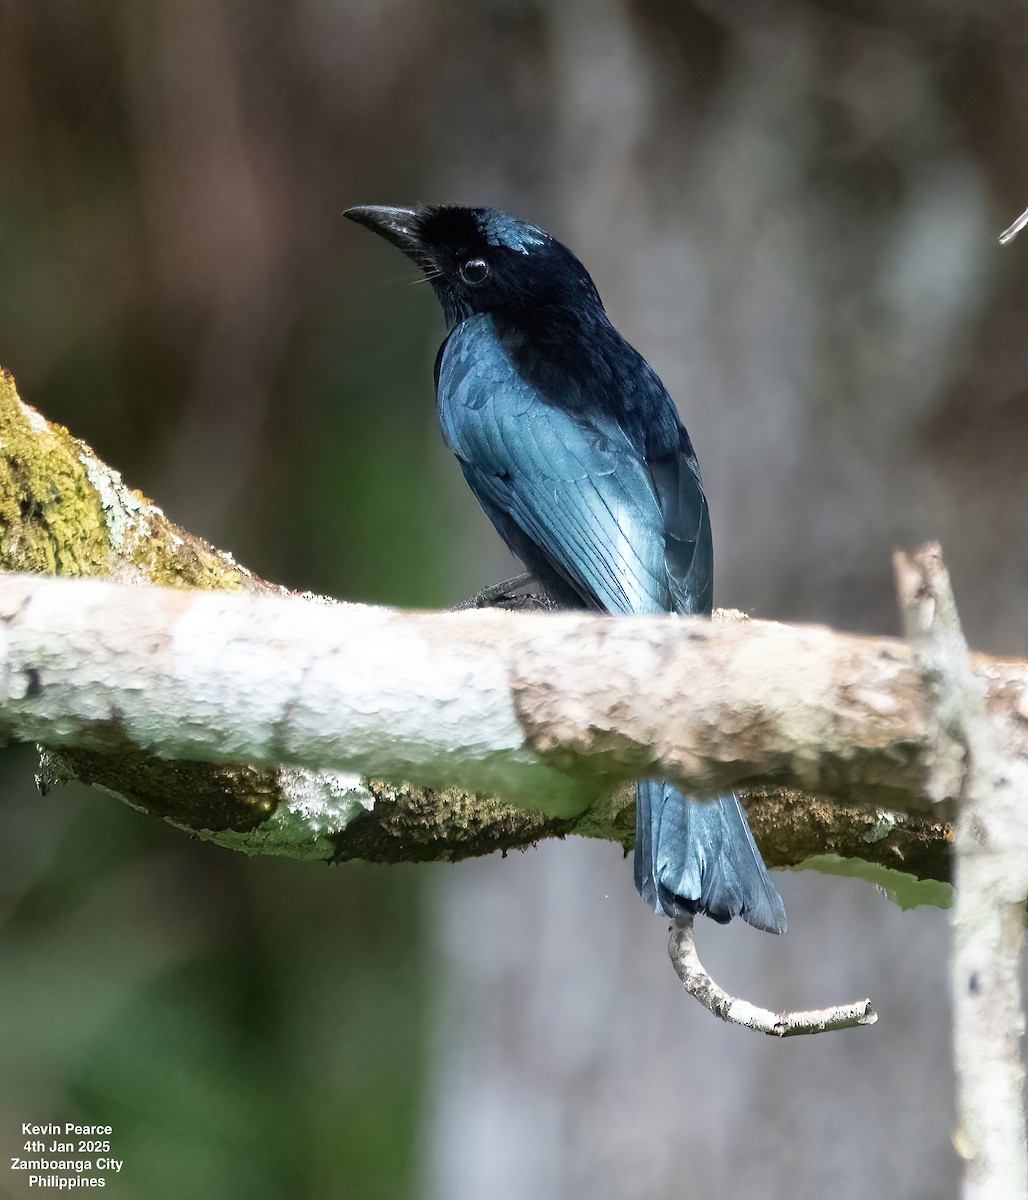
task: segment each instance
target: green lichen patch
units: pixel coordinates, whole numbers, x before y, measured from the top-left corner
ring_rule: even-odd
[[[894,903],[904,910],[925,905],[943,908],[950,908],[953,898],[952,884],[932,879],[920,879],[906,872],[890,869],[878,864],[855,858],[845,858],[835,855],[816,855],[798,863],[794,869],[799,870],[813,869],[822,873],[863,879],[875,885]]]
[[[0,567],[7,570],[66,575],[105,575],[110,573],[111,543],[103,506],[80,459],[79,443],[61,426],[50,423],[19,399],[13,377],[0,368]]]
[[[329,861],[335,857],[337,843],[354,820],[374,807],[374,800],[356,775],[326,771],[310,771],[298,768],[280,768],[276,775],[282,796],[273,814],[256,828],[240,833],[221,831],[196,830],[200,836],[223,847],[248,854],[282,856],[304,861]]]
[[[96,491],[104,511],[111,543],[115,552],[122,552],[131,533],[136,530],[145,537],[149,531],[146,515],[148,504],[140,493],[131,491],[123,484],[120,473],[109,468],[94,456],[85,445],[81,444],[80,459],[90,483]]]

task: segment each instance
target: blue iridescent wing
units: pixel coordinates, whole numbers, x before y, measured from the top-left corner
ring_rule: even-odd
[[[486,319],[467,321],[450,338],[440,358],[438,384],[439,411],[444,436],[459,459],[470,486],[502,535],[532,570],[541,559],[584,602],[607,612],[648,613],[675,611],[676,605],[665,556],[664,518],[652,476],[628,436],[613,418],[601,412],[570,412],[550,403],[520,377]]]

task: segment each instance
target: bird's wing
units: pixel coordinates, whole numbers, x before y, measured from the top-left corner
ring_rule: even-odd
[[[461,328],[452,335],[439,361],[438,394],[443,435],[460,460],[469,483],[492,520],[517,553],[523,553],[524,535],[553,571],[586,602],[609,612],[664,613],[676,607],[665,558],[664,519],[654,480],[631,441],[612,416],[572,414],[548,402],[523,380],[495,341]]]
[[[676,420],[671,445],[667,453],[652,452],[646,459],[661,510],[665,539],[665,559],[674,610],[679,613],[708,614],[712,611],[713,569],[712,541],[708,508],[700,480],[695,456],[684,428]]]

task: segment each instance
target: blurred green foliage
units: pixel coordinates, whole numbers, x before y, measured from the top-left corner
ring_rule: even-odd
[[[0,362],[15,374],[24,399],[86,441],[176,519],[274,581],[352,599],[429,606],[453,601],[445,520],[431,493],[437,437],[431,383],[433,311],[392,262],[383,277],[403,310],[394,326],[374,321],[355,282],[379,270],[365,241],[338,214],[380,184],[382,148],[352,137],[353,103],[333,89],[339,59],[320,64],[317,40],[303,30],[312,7],[300,0],[282,6],[11,3],[0,5]],[[426,967],[420,943],[421,876],[414,868],[320,868],[236,857],[73,785],[41,801],[32,787],[33,755],[24,749],[0,755],[0,1144],[14,1155],[21,1121],[111,1123],[124,1174],[109,1181],[108,1194],[150,1200],[178,1197],[401,1197],[411,1194],[425,1058]]]
[[[0,1120],[6,1153],[18,1153],[20,1122],[74,1121],[114,1125],[113,1152],[126,1166],[108,1194],[127,1197],[228,1196],[401,1196],[409,1194],[423,1069],[425,964],[418,948],[418,873],[412,868],[326,868],[243,858],[198,842],[73,784],[43,801],[31,794],[31,753],[6,753],[3,816],[7,834],[0,849],[0,1022]]]

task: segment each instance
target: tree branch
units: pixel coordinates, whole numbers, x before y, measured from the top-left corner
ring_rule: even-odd
[[[580,814],[599,791],[643,775],[668,776],[691,795],[711,795],[737,785],[769,784],[811,788],[876,811],[882,800],[915,814],[954,797],[959,780],[941,762],[934,721],[909,650],[902,642],[754,621],[725,624],[680,618],[607,618],[590,614],[526,615],[489,610],[443,614],[405,613],[354,605],[316,605],[291,597],[190,592],[10,574],[0,581],[0,732],[4,737],[93,752],[146,753],[184,761],[302,767],[495,794],[561,819]],[[999,705],[1024,699],[1028,668],[1004,663]],[[1011,752],[1024,754],[1025,732],[1012,720]]]
[[[634,826],[631,787],[615,785],[601,749],[599,770],[590,767],[586,791],[596,799],[582,812],[569,811],[584,800],[551,808],[549,814],[518,808],[477,791],[363,779],[328,768],[167,759],[146,748],[97,738],[86,748],[63,744],[44,753],[40,776],[42,787],[74,777],[235,850],[325,859],[363,858],[375,861],[452,858],[526,845],[542,837],[578,833],[632,843]],[[20,402],[11,377],[0,372],[0,566],[10,570],[96,575],[131,583],[285,596],[285,590],[266,583],[171,521],[139,493],[132,492],[85,445]],[[869,875],[916,900],[921,893],[902,882],[949,879],[949,832],[944,811],[913,814],[901,806],[905,788],[892,786],[893,760],[881,747],[863,760],[863,795],[840,803],[841,787],[803,767],[802,755],[787,751],[793,772],[775,763],[767,784],[743,794],[768,865],[816,865],[822,869]],[[531,725],[550,701],[555,669],[542,653],[526,652],[511,692],[533,764],[562,784],[561,745],[546,749],[547,722]],[[1024,704],[1021,667],[983,659],[978,669],[991,677],[990,692],[1004,711]],[[489,590],[471,602],[535,609],[547,603],[524,577]],[[610,742],[618,726],[616,710],[610,728],[573,732],[562,715],[572,757],[589,757],[591,739]],[[308,610],[350,610],[309,596],[299,621],[306,622]],[[750,744],[768,732],[759,720],[749,732]],[[732,779],[744,768],[757,778],[752,762],[728,768]],[[899,766],[910,775],[907,748],[899,749]],[[824,782],[833,799],[810,792]],[[801,782],[799,790],[780,786],[789,777]],[[745,712],[734,717],[735,726],[750,720]],[[646,746],[646,730],[631,735]],[[607,686],[608,709],[618,703]],[[666,748],[650,747],[657,762]],[[593,617],[596,630],[611,623]],[[593,648],[605,654],[603,636]],[[467,613],[487,621],[497,615]],[[50,729],[44,741],[58,746]]]
[[[940,750],[927,790],[936,797],[959,791],[960,809],[957,825],[951,981],[954,1010],[954,1056],[957,1078],[958,1118],[957,1149],[965,1160],[964,1195],[968,1200],[1024,1200],[1028,1195],[1028,1158],[1023,1098],[1024,1070],[1020,1054],[1024,1020],[1020,988],[1024,901],[1028,891],[1028,762],[1003,745],[987,708],[982,680],[973,671],[939,546],[931,544],[912,556],[896,554],[895,565],[909,638],[936,715]]]

